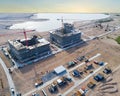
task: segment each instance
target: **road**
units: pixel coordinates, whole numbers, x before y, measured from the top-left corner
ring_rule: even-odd
[[[10,92],[12,87],[13,89],[14,87],[15,93],[14,95],[11,93],[11,96],[15,96],[16,96],[16,92],[14,83],[10,74],[9,75],[8,67],[7,69],[6,65],[0,57],[0,63],[2,66],[5,72],[8,82],[10,88]]]
[[[71,92],[78,86],[87,80],[95,74],[97,73],[95,72],[97,72],[103,68],[103,67],[107,65],[107,63],[105,63],[104,66],[102,66],[97,69],[92,73],[85,78],[81,80],[75,82],[75,85],[68,90],[63,94],[61,95],[64,96],[65,96]]]
[[[54,83],[52,82],[59,78],[59,76],[58,76],[53,79],[47,82],[38,88],[35,88],[32,90],[23,95],[23,96],[27,96],[35,92],[36,91],[40,90],[52,83]],[[69,74],[69,72],[77,68],[78,67],[79,67],[85,64],[85,62],[84,62],[80,64],[77,64],[79,65],[69,70],[67,70],[67,74],[66,75],[70,77],[71,77]],[[92,60],[100,56],[102,54],[98,53],[96,55],[90,58],[90,60]],[[73,77],[72,80],[74,80]],[[75,80],[74,82],[76,82]]]
[[[85,62],[83,62],[77,66],[74,67],[68,70],[68,72],[71,72],[72,71],[85,64]],[[89,59],[89,61],[90,61],[100,56],[102,54],[98,53],[97,54]]]

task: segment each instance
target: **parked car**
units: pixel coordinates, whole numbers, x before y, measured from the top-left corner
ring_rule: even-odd
[[[102,66],[104,65],[104,61],[103,63],[102,61],[98,63],[101,67]]]
[[[95,77],[94,75],[94,80],[98,81],[97,82],[101,81],[105,79],[103,75],[99,73],[99,75],[98,73]]]
[[[11,88],[11,93],[14,94],[15,94],[14,88]]]
[[[41,96],[39,94],[35,93],[33,93],[32,96]]]
[[[86,63],[90,62],[89,59],[86,59],[85,62]]]
[[[103,73],[108,74],[112,72],[113,71],[109,68],[105,68],[103,71]]]
[[[12,70],[9,68],[8,70],[10,74],[12,74]]]
[[[76,77],[80,77],[80,72],[77,70],[73,70],[72,75]]]
[[[97,85],[92,82],[90,82],[86,85],[90,88],[92,89]]]
[[[99,62],[94,60],[94,63],[98,65],[99,63]]]

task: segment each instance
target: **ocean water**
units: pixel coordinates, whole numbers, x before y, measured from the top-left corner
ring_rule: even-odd
[[[31,20],[29,21],[15,24],[14,23],[11,27],[10,25],[10,29],[25,29],[29,30],[30,29],[34,29],[39,32],[42,32],[56,29],[61,27],[62,25],[62,24],[61,20],[57,20],[60,19],[64,18],[63,19],[63,22],[66,23],[72,23],[76,21],[92,20],[100,19],[109,17],[109,15],[101,14],[82,14],[74,13],[76,14],[71,13],[73,14],[63,13],[40,13],[36,14],[33,14],[30,18]],[[42,21],[38,20],[41,19],[47,19],[49,20]]]

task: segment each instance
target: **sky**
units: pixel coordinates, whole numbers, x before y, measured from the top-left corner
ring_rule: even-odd
[[[0,0],[0,12],[23,12],[27,13],[31,12],[29,13],[40,12],[67,12],[84,13],[119,13],[120,11],[120,0]]]

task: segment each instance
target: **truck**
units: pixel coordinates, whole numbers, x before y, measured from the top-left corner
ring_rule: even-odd
[[[75,96],[85,96],[85,92],[81,89],[80,88],[77,92],[76,90]]]
[[[38,87],[43,84],[43,82],[41,78],[37,78],[36,80],[35,78],[35,87]]]

